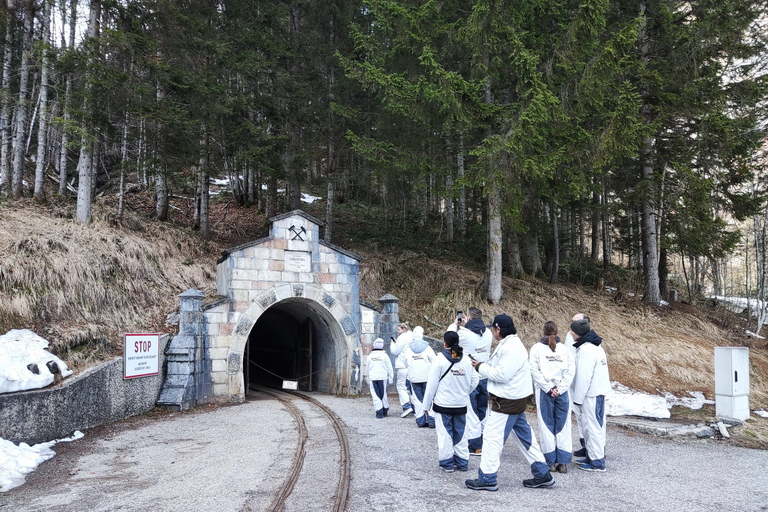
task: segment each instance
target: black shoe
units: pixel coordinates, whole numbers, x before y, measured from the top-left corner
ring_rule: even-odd
[[[585,457],[587,456],[587,452],[586,448],[582,448],[578,450],[574,452],[573,451],[573,456],[576,457]]]
[[[479,479],[469,479],[465,481],[465,485],[469,488],[475,490],[481,490],[496,491],[498,488],[497,484],[489,484],[481,482]]]
[[[555,481],[554,477],[548,472],[544,477],[540,478],[536,478],[524,480],[523,483],[524,486],[530,488],[535,488],[552,486]]]
[[[556,471],[563,474],[567,473],[568,469],[567,465],[565,464],[557,464],[556,467]]]

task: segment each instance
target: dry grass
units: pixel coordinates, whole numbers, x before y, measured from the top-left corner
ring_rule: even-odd
[[[219,247],[202,240],[193,232],[146,219],[138,219],[129,213],[123,226],[139,227],[140,231],[109,224],[108,219],[110,210],[97,203],[94,207],[94,223],[84,228],[70,219],[52,217],[40,207],[23,201],[0,207],[0,329],[4,332],[12,328],[30,328],[52,341],[53,349],[75,367],[88,365],[91,358],[102,359],[116,353],[121,345],[121,334],[125,332],[164,331],[166,314],[178,308],[178,294],[189,288],[201,289],[210,294],[215,293],[215,261]]]

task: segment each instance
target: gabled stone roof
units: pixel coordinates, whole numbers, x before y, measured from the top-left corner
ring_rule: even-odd
[[[324,222],[308,214],[301,210],[296,209],[292,211],[275,216],[269,219],[270,225],[276,221],[284,219],[293,216],[297,215],[302,217],[319,226],[324,226]]]

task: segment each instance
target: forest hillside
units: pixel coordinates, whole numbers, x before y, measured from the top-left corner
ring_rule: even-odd
[[[189,222],[185,205],[179,201],[167,223],[151,219],[152,200],[139,194],[129,196],[129,206],[121,224],[114,221],[115,205],[106,199],[97,200],[93,224],[82,227],[72,219],[72,203],[0,202],[0,329],[29,328],[51,341],[53,350],[77,371],[119,354],[122,333],[148,331],[173,332],[174,326],[165,324],[167,316],[178,309],[178,294],[191,287],[205,291],[207,303],[215,300],[215,263],[222,250],[264,236],[268,224],[255,208],[239,208],[224,200],[211,206],[215,237],[206,241],[186,226]],[[579,284],[552,284],[533,278],[503,278],[503,298],[495,307],[483,303],[480,295],[484,267],[471,251],[457,243],[455,250],[431,247],[428,235],[417,235],[406,225],[384,227],[374,208],[349,202],[337,209],[335,244],[361,255],[361,299],[376,304],[378,298],[389,292],[400,298],[401,318],[413,325],[422,325],[430,336],[439,337],[457,310],[479,305],[487,318],[503,312],[512,316],[527,347],[537,340],[544,321],[554,320],[564,335],[572,315],[578,311],[588,314],[596,331],[604,338],[612,379],[636,390],[684,395],[688,391],[703,391],[707,398],[714,399],[713,348],[722,345],[750,346],[752,409],[768,406],[768,351],[765,340],[747,338],[735,319],[723,310],[699,308],[682,302],[659,308],[642,305],[632,293],[610,292]],[[305,205],[309,214],[318,214],[323,204]],[[401,239],[382,238],[390,230]]]

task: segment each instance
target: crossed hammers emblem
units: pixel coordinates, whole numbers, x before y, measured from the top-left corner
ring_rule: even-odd
[[[292,225],[289,229],[290,232],[294,233],[295,236],[290,240],[295,240],[297,239],[301,241],[304,241],[303,237],[302,239],[302,234],[306,234],[306,230],[302,225],[299,230],[297,230],[295,225]]]

